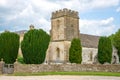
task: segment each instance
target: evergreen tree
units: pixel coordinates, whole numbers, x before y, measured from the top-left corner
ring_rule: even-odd
[[[1,32],[0,39],[0,50],[1,56],[6,64],[13,64],[16,60],[18,54],[19,44],[19,35],[15,33],[11,32],[3,32],[2,34]]]
[[[25,32],[24,38],[21,44],[22,53],[23,53],[24,62],[27,64],[40,64],[44,62],[46,55],[46,51],[48,47],[50,39],[50,37],[46,32],[41,29],[40,30],[32,29],[34,30],[29,30],[26,34]]]
[[[69,51],[69,61],[72,63],[81,63],[82,59],[82,50],[81,43],[80,39],[78,39],[74,38],[71,43],[71,45]]]
[[[99,41],[98,50],[98,61],[102,64],[106,62],[111,63],[112,55],[112,44],[110,39],[106,37],[100,37]]]

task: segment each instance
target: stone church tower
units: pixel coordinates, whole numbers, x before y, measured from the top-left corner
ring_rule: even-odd
[[[71,42],[72,39],[75,38],[79,38],[79,19],[78,12],[66,9],[62,9],[64,10],[60,10],[52,13],[51,22],[51,31],[50,29],[51,40],[47,51],[46,58],[45,62],[48,63],[64,63],[69,62],[69,49]]]

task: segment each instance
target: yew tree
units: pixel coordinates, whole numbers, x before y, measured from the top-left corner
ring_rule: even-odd
[[[107,37],[100,37],[98,47],[98,61],[102,64],[104,64],[106,62],[111,63],[112,55],[112,46],[111,39]]]
[[[6,31],[6,32],[1,33],[0,36],[0,50],[1,58],[3,58],[4,62],[7,64],[13,64],[16,60],[18,54],[19,44],[19,35],[15,33]]]
[[[33,30],[29,30],[26,34],[25,32],[24,38],[21,44],[21,46],[24,62],[27,64],[40,64],[44,62],[46,54],[46,51],[48,47],[50,39],[50,37],[46,32],[41,29],[39,30],[35,29],[31,29]]]
[[[69,51],[69,61],[72,63],[81,63],[82,59],[82,50],[81,43],[80,39],[76,38],[74,38],[71,43],[71,45]]]

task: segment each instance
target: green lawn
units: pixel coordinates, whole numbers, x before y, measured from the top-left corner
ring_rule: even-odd
[[[12,76],[10,75],[15,76],[36,76],[49,75],[80,75],[78,76],[83,75],[87,75],[91,76],[89,75],[94,76],[116,76],[120,77],[120,73],[114,72],[40,72],[36,73],[20,73],[8,74],[8,76]]]

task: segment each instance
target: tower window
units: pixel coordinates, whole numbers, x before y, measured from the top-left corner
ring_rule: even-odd
[[[73,25],[70,26],[73,27]]]
[[[56,51],[57,51],[57,58],[61,57],[60,56],[60,49],[58,47]]]

